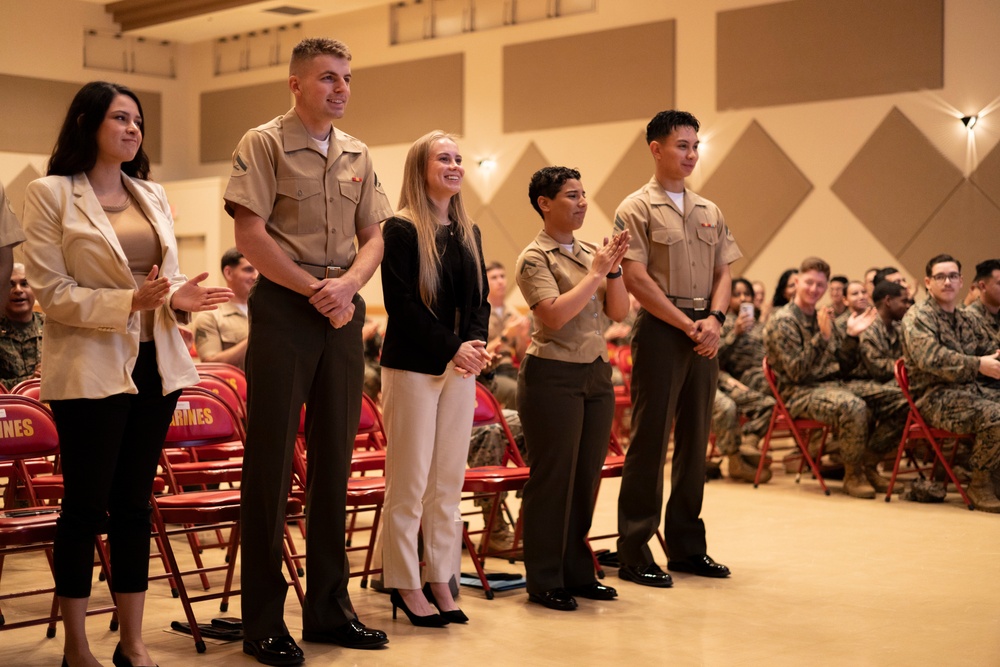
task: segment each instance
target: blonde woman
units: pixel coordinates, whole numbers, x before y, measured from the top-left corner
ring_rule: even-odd
[[[469,620],[453,600],[448,582],[459,569],[461,553],[461,521],[458,509],[475,403],[475,378],[491,359],[486,347],[490,309],[479,231],[466,214],[460,192],[465,169],[457,145],[451,136],[437,130],[418,139],[407,153],[398,213],[384,225],[385,252],[381,267],[384,300],[388,318],[381,359],[384,415],[388,441],[386,469],[387,479],[382,541],[385,586],[392,589],[393,616],[399,606],[414,625],[432,628]],[[426,586],[421,590],[417,536],[422,527]]]

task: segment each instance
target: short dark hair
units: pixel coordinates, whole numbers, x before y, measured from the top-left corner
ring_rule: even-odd
[[[829,282],[837,282],[843,284],[845,288],[849,284],[849,280],[846,276],[842,275],[835,275],[830,278]]]
[[[691,127],[697,132],[700,128],[700,123],[691,113],[677,110],[666,110],[658,113],[647,123],[646,134],[646,140],[647,144],[665,139],[676,127]]]
[[[817,271],[824,274],[829,280],[830,274],[830,268],[829,264],[820,258],[816,257],[806,257],[800,266],[799,271],[801,273],[808,271]]]
[[[349,49],[344,43],[337,40],[326,38],[307,38],[299,42],[293,49],[289,66],[290,74],[294,74],[296,69],[300,64],[322,55],[327,55],[351,61],[352,57]]]
[[[875,285],[873,292],[872,300],[873,304],[877,305],[886,298],[891,297],[897,297],[907,294],[905,289],[901,284],[885,280],[883,280]]]
[[[933,273],[933,266],[940,263],[951,262],[955,263],[961,272],[961,263],[955,258],[948,254],[940,254],[931,258],[926,265],[925,272],[926,277],[931,277]]]
[[[744,285],[748,291],[752,299],[755,295],[755,291],[751,282],[743,277],[732,278],[731,290],[734,290],[737,285],[740,284]]]
[[[531,204],[538,214],[545,219],[537,202],[538,197],[543,196],[552,199],[557,195],[566,181],[572,179],[580,180],[581,176],[579,170],[560,166],[549,166],[538,170],[532,175],[528,193]]]
[[[988,259],[976,265],[976,274],[974,280],[976,282],[989,279],[994,271],[1000,271],[1000,259]]]
[[[492,260],[486,265],[485,269],[487,273],[491,271],[499,269],[501,270],[505,270],[504,265],[500,262],[496,260]]]
[[[239,265],[244,256],[236,247],[232,247],[223,253],[221,261],[221,268],[223,272],[228,267],[235,267]]]
[[[895,267],[889,266],[878,270],[873,277],[873,285],[877,286],[881,282],[885,280],[887,276],[895,273],[899,273],[899,270]]]
[[[95,166],[98,154],[97,133],[114,99],[119,95],[125,95],[135,102],[141,119],[140,136],[144,137],[144,116],[142,106],[136,94],[128,88],[119,84],[100,81],[86,83],[77,93],[70,104],[47,167],[47,175],[69,176],[89,171]],[[121,169],[128,176],[144,180],[149,179],[149,161],[141,143],[133,160],[122,164]]]

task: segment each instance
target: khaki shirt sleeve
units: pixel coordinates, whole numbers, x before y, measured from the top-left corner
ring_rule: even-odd
[[[715,261],[717,266],[721,266],[728,265],[741,258],[743,255],[734,238],[731,231],[725,221],[721,210],[715,207],[715,212],[718,219],[718,241],[716,245],[716,252]]]
[[[195,344],[199,358],[203,361],[210,359],[223,350],[223,343],[217,319],[214,315],[214,311],[205,311],[195,315],[193,325]]]
[[[233,155],[232,171],[224,196],[226,211],[232,216],[236,212],[232,205],[241,205],[266,221],[270,218],[276,196],[277,181],[276,176],[276,151],[281,149],[259,130],[250,130],[242,138]]]
[[[379,224],[393,216],[393,211],[384,189],[377,176],[367,147],[365,147],[363,154],[365,165],[365,173],[362,183],[361,193],[355,216],[355,224],[357,231],[373,225]]]
[[[561,294],[556,280],[552,273],[544,252],[536,246],[532,245],[524,250],[518,259],[516,267],[516,281],[528,306],[533,309],[540,302],[547,299],[557,298]]]
[[[648,266],[650,241],[648,235],[650,211],[641,199],[637,197],[630,197],[622,202],[616,211],[615,218],[615,228],[627,229],[631,236],[629,249],[625,255],[625,259],[635,261]]]
[[[18,245],[24,241],[25,237],[21,226],[11,207],[10,202],[4,191],[2,183],[0,183],[0,247],[4,247]]]

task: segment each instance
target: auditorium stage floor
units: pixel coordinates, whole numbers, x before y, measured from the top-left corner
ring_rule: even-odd
[[[816,482],[806,479],[799,485],[776,464],[774,480],[758,489],[720,479],[707,484],[704,512],[711,555],[734,570],[730,580],[712,580],[677,574],[672,590],[650,589],[619,580],[612,569],[604,582],[619,588],[619,599],[602,603],[581,600],[577,612],[554,612],[528,602],[523,590],[500,593],[490,602],[477,590],[464,588],[459,602],[472,621],[467,625],[425,630],[391,618],[388,597],[351,581],[351,595],[362,622],[389,632],[390,644],[381,651],[353,651],[328,645],[301,643],[309,665],[457,665],[461,659],[484,665],[769,666],[1000,665],[1000,516],[967,511],[954,493],[940,505],[854,500],[839,493],[839,482],[831,482],[832,497],[823,496]],[[159,665],[257,665],[241,653],[241,643],[209,644],[206,654],[196,654],[192,639],[167,632],[171,620],[184,620],[181,608],[163,581],[152,583],[147,604],[145,638]],[[58,665],[61,659],[62,627],[54,640],[45,639],[43,626],[0,632],[0,665]],[[41,556],[7,558],[1,584],[7,592],[31,577],[48,577]],[[87,620],[93,650],[108,665],[117,640],[103,615]],[[595,531],[614,531],[618,480],[606,480],[598,502]],[[300,637],[301,615],[295,596],[289,592],[285,617],[294,637]],[[8,622],[16,620],[28,606],[46,604],[15,599],[2,604]],[[490,571],[522,571],[521,565],[493,559],[486,563]],[[214,601],[198,605],[203,623],[220,614]],[[107,592],[95,584],[95,603]],[[228,615],[239,615],[238,599]],[[220,550],[206,557],[222,559]],[[661,566],[664,556],[654,547]]]

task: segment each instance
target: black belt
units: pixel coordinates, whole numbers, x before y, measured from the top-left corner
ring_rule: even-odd
[[[349,267],[342,267],[330,265],[321,265],[295,260],[294,260],[297,265],[314,277],[319,279],[338,278],[342,276],[347,272]]]
[[[680,308],[686,308],[698,311],[708,310],[711,304],[710,299],[706,298],[695,298],[677,297],[666,295],[669,300],[676,306]]]

